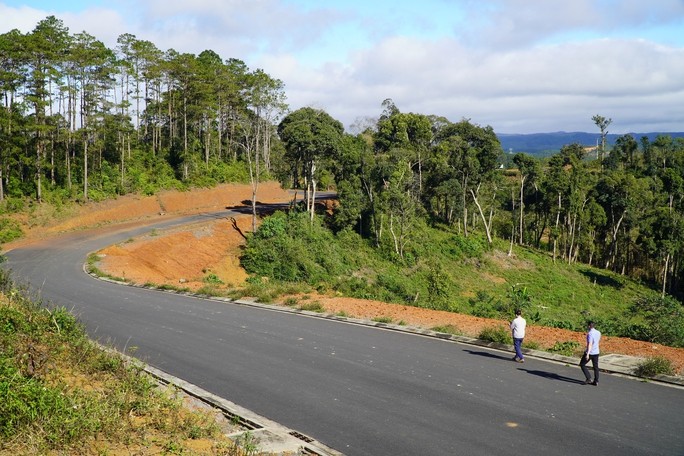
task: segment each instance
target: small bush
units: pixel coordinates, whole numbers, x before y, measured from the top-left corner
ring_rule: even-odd
[[[0,218],[0,244],[9,242],[19,238],[23,236],[23,232],[20,227],[18,223],[14,220],[7,218]]]
[[[209,273],[203,278],[203,282],[208,283],[206,284],[221,285],[225,283],[214,273]]]
[[[325,309],[323,307],[321,303],[317,301],[313,301],[313,302],[301,304],[299,307],[300,310],[316,312],[324,312]]]
[[[510,332],[504,327],[499,326],[497,327],[489,327],[485,328],[479,333],[478,338],[482,340],[489,341],[497,343],[506,344],[512,344],[512,338]]]
[[[298,301],[298,299],[294,297],[289,297],[284,301],[284,305],[289,307],[293,307],[297,305]]]
[[[566,356],[574,356],[577,352],[580,347],[580,343],[575,341],[565,341],[563,342],[557,342],[547,351],[554,353],[560,354]]]
[[[647,323],[644,329],[643,339],[652,342],[675,347],[684,347],[684,307],[672,297],[645,297],[639,299],[631,306],[630,310],[633,315],[639,315],[643,317]]]
[[[459,328],[453,325],[449,324],[447,325],[434,327],[430,330],[437,332],[450,334],[457,335],[462,335],[463,333]]]
[[[566,320],[542,320],[540,323],[544,326],[561,329],[573,330],[577,329],[575,325],[571,322]]]
[[[670,360],[661,356],[649,358],[639,364],[635,371],[635,375],[642,377],[653,377],[657,375],[675,375],[675,370]]]
[[[536,350],[540,349],[540,345],[538,342],[534,341],[524,341],[523,346],[525,348]]]

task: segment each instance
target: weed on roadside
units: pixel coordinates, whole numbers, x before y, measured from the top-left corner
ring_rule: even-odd
[[[561,342],[556,342],[553,346],[548,349],[549,352],[558,354],[566,356],[573,356],[577,355],[580,347],[580,343],[575,341],[565,341]]]
[[[635,375],[642,377],[653,377],[657,375],[675,375],[675,370],[673,364],[669,359],[661,356],[648,358],[637,366],[635,370]]]
[[[478,338],[482,340],[498,343],[505,344],[512,344],[512,339],[511,335],[509,331],[503,327],[498,326],[496,327],[489,327],[485,328],[479,333]]]

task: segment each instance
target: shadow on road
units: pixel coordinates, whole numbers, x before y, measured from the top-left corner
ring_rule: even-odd
[[[498,355],[493,353],[481,351],[465,350],[464,351],[473,355],[481,356],[496,359],[511,361],[511,357],[510,356],[506,356]]]
[[[534,375],[552,380],[562,381],[570,383],[580,384],[584,384],[584,381],[573,378],[563,376],[553,373],[544,371],[536,370],[524,369],[522,368],[518,370],[527,372],[529,374]]]

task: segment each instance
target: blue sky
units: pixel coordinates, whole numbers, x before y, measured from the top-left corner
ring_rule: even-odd
[[[429,0],[418,1],[389,0],[121,0],[114,2],[91,0],[0,0],[0,34],[15,28],[27,33],[49,14],[61,18],[72,33],[87,31],[114,49],[117,37],[125,32],[153,42],[159,49],[199,54],[209,48],[225,59],[237,58],[283,81],[291,110],[306,106],[323,109],[353,131],[356,125],[372,122],[382,111],[382,101],[390,97],[401,111],[440,115],[454,122],[466,118],[480,125],[491,125],[497,133],[519,133],[597,130],[591,118],[596,113],[612,119],[610,133],[684,131],[684,0]]]

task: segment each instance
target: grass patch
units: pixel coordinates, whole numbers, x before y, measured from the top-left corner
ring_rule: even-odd
[[[524,348],[535,350],[539,350],[541,347],[539,343],[535,341],[524,341],[522,345],[523,349]]]
[[[380,323],[385,323],[389,324],[392,323],[392,318],[387,316],[379,316],[381,317],[376,317],[372,318],[372,321]]]
[[[87,272],[96,276],[100,278],[105,278],[116,281],[123,282],[131,282],[124,277],[120,277],[112,275],[101,270],[98,266],[101,256],[97,253],[90,253],[87,258],[85,268]]]
[[[210,297],[221,297],[225,295],[224,291],[220,289],[216,288],[216,286],[214,285],[206,285],[200,288],[194,293]]]
[[[561,342],[556,342],[553,346],[548,349],[549,352],[558,354],[566,356],[575,356],[579,354],[580,348],[580,343],[575,341],[565,341]]]
[[[315,312],[320,313],[324,312],[325,310],[321,303],[318,301],[311,301],[313,302],[303,303],[298,307],[299,310]]]
[[[203,282],[212,285],[222,285],[225,283],[214,273],[209,273],[203,278]]]
[[[503,344],[513,344],[512,337],[509,330],[500,326],[494,327],[486,327],[479,333],[478,338],[482,340]]]
[[[456,335],[462,335],[464,334],[462,330],[456,326],[455,325],[447,324],[449,325],[438,326],[430,328],[432,331],[449,334]]]
[[[0,453],[5,454],[108,454],[115,453],[138,454],[142,451],[160,454],[196,454],[192,441],[203,439],[210,441],[211,454],[248,455],[224,436],[214,417],[208,412],[186,408],[178,391],[161,386],[134,361],[126,360],[117,353],[103,350],[88,338],[81,323],[64,308],[46,308],[29,299],[25,291],[14,288],[6,271],[0,271],[0,405]]]
[[[290,307],[294,307],[298,304],[299,300],[297,298],[293,297],[289,297],[284,301],[284,305]]]
[[[675,375],[675,370],[671,361],[664,357],[659,356],[655,357],[649,358],[639,364],[635,371],[635,375],[642,377],[653,377],[657,375]]]

